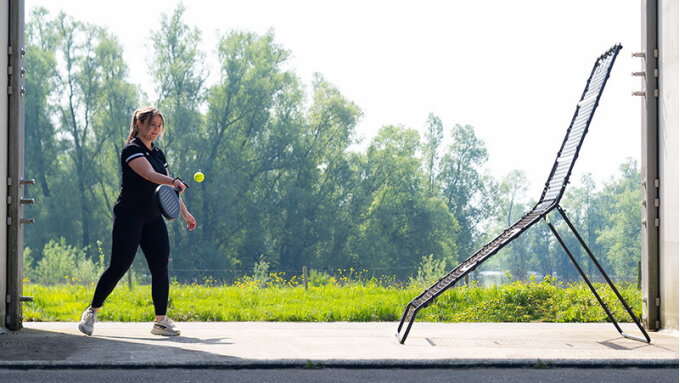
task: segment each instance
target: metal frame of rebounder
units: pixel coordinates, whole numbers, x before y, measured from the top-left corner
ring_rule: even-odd
[[[616,57],[622,46],[617,44],[599,57],[596,61],[557,156],[540,199],[534,208],[517,222],[451,271],[407,304],[399,324],[396,336],[401,344],[405,342],[419,310],[426,307],[437,297],[525,231],[540,219],[544,219],[559,242],[620,334],[629,339],[650,343],[651,339],[602,267],[567,217],[559,202],[564,192],[596,108]],[[599,295],[571,252],[546,216],[556,208],[587,253],[616,295],[644,336],[644,338],[626,334],[622,331],[606,304]]]
[[[623,337],[642,342],[651,343],[651,339],[629,306],[603,268],[594,256],[592,252],[567,216],[564,210],[558,205],[557,210],[579,242],[581,246],[585,249],[589,257],[595,265],[617,297],[620,302],[633,320],[643,335],[645,339],[632,335],[624,333],[606,304],[597,292],[595,288],[560,235],[552,223],[545,216],[544,218],[547,224],[554,235],[589,288],[598,301],[617,330]]]
[[[419,310],[426,307],[437,297],[473,270],[487,259],[492,256],[542,218],[554,208],[554,205],[541,208],[539,202],[533,210],[528,213],[512,226],[506,230],[494,240],[490,242],[472,256],[467,259],[446,275],[440,279],[428,289],[419,295],[408,304],[399,324],[396,335],[400,343],[404,343],[415,320],[416,315]],[[431,290],[438,286],[440,287],[438,291],[429,295],[428,294]],[[407,326],[402,334],[402,329],[405,322],[408,322]],[[425,301],[421,304],[413,304],[420,301]]]

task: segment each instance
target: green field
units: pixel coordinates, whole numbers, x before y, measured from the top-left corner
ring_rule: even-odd
[[[304,287],[285,283],[262,286],[256,283],[237,283],[233,285],[171,285],[168,316],[179,321],[395,321],[399,319],[407,303],[423,291],[423,287],[386,287],[374,281],[345,283],[334,282],[319,286]],[[517,282],[491,287],[479,287],[475,285],[456,287],[445,292],[431,306],[420,311],[418,319],[424,321],[461,322],[598,322],[609,321],[585,283],[565,284],[548,279],[544,281]],[[34,297],[34,301],[23,304],[24,321],[77,321],[92,297],[94,286],[70,285],[43,286],[27,282],[23,294]],[[149,321],[153,319],[153,309],[150,286],[137,286],[131,289],[121,282],[107,301],[99,317],[102,321]],[[620,284],[618,289],[639,317],[641,307],[641,293],[633,284]],[[629,318],[613,294],[601,284],[595,284],[613,310],[617,321],[630,322]]]

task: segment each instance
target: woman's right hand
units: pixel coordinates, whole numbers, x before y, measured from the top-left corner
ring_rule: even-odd
[[[178,191],[181,193],[185,192],[186,186],[180,179],[176,178],[173,181],[173,187],[180,190]]]

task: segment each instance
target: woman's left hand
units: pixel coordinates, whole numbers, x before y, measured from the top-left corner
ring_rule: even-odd
[[[191,214],[187,212],[183,217],[185,220],[187,224],[187,228],[189,231],[193,231],[196,227],[197,224],[195,219]]]

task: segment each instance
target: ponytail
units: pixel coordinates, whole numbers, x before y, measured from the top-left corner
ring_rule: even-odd
[[[131,123],[130,127],[130,131],[128,136],[127,138],[127,142],[129,142],[134,139],[137,135],[139,131],[139,127],[137,125],[137,114],[138,110],[135,110],[133,114]]]

